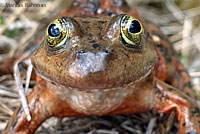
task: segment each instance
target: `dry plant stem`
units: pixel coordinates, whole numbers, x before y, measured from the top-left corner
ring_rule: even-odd
[[[132,128],[128,126],[131,122],[129,121],[131,120],[126,120],[128,121],[124,121],[121,125],[123,128],[133,133],[134,133],[136,132],[137,131]]]
[[[199,46],[200,40],[199,41],[200,34],[200,24],[198,28],[197,27],[194,33],[194,35],[199,35],[195,38],[194,39],[193,41],[197,49],[200,51],[200,44]]]
[[[191,77],[200,77],[200,72],[192,72],[190,73]]]
[[[31,120],[31,116],[29,111],[27,99],[26,99],[23,86],[21,78],[19,69],[18,67],[19,63],[30,56],[30,53],[26,53],[21,57],[20,58],[18,61],[17,60],[14,66],[14,75],[16,82],[17,87],[18,89],[22,104],[23,110],[24,108],[25,113],[27,116],[27,120],[29,121]],[[31,80],[26,80],[29,82]],[[30,85],[27,83],[26,83],[26,84]],[[32,72],[28,72],[30,73]],[[29,75],[31,74],[27,74]],[[30,79],[30,77],[28,78]]]
[[[170,129],[171,130],[173,123],[173,122],[175,118],[176,113],[176,109],[174,108],[169,117],[166,124],[166,133],[169,133]]]
[[[23,13],[26,8],[25,5],[24,7],[18,8],[15,9],[12,15],[9,15],[11,16],[7,19],[6,23],[2,28],[1,30],[0,28],[0,35],[3,34],[3,33],[12,22],[21,14],[22,14],[22,11]],[[20,3],[24,5],[25,2]]]
[[[176,18],[176,17],[173,16],[177,16],[179,14],[184,14],[185,16],[181,16],[183,17],[178,19],[181,20],[183,20],[186,18],[184,17],[186,16],[191,18],[196,16],[199,15],[200,15],[200,7],[195,7],[197,8],[193,8],[186,10],[180,11],[182,10],[178,11],[177,11],[172,14],[171,13],[169,14],[162,15],[158,18],[165,20],[164,24],[165,24],[179,20]],[[183,23],[184,22],[180,23],[183,24]],[[166,18],[168,19],[165,19]]]
[[[192,26],[192,20],[193,19],[189,18],[186,17],[184,21],[183,30],[182,39],[183,39],[182,43],[182,47],[181,51],[183,55],[188,55],[188,51],[186,49],[190,43],[191,38],[190,37],[191,32],[193,27]]]
[[[174,46],[175,50],[179,51],[183,49],[188,49],[188,47],[190,47],[196,44],[195,41],[198,40],[199,40],[200,35],[200,32],[195,34],[191,37],[187,37],[185,38],[190,38],[190,41],[188,46],[187,44],[184,48],[182,45],[183,40],[177,41],[179,42],[174,43]],[[200,42],[200,41],[197,42],[198,45]]]
[[[7,123],[3,122],[0,122],[0,130],[4,130],[5,127]]]
[[[177,6],[173,0],[163,0],[164,2],[164,3],[168,9],[172,14],[175,18],[177,18],[178,21],[182,24],[182,23],[181,19],[185,17],[185,16],[178,6]],[[176,14],[177,15],[174,14],[175,12]]]
[[[0,95],[5,95],[11,97],[17,97],[19,96],[11,91],[7,91],[6,89],[0,89]],[[0,86],[0,88],[1,88],[1,87]]]
[[[61,6],[62,0],[58,1],[54,0],[56,1],[50,2],[48,3],[46,8],[41,8],[41,10],[39,10],[38,15],[43,16],[49,16],[49,12],[57,11],[55,9],[59,7],[60,4]]]
[[[16,45],[16,40],[13,39],[3,35],[0,35],[1,42],[4,42],[8,44],[8,46],[9,44],[11,48],[14,47],[15,43]],[[1,45],[1,44],[0,43],[0,45]]]
[[[106,134],[120,134],[116,131],[114,130],[111,130],[113,131],[100,129],[96,131],[98,134],[103,134],[101,133]]]
[[[31,62],[30,58],[29,58],[32,53],[36,48],[36,46],[33,47],[28,51],[25,52],[24,55],[21,56],[16,62],[14,66],[14,75],[16,82],[17,87],[19,94],[22,104],[22,106],[24,109],[25,113],[27,116],[27,120],[29,121],[31,120],[31,116],[29,111],[28,104],[25,94],[25,91],[27,91],[30,81],[30,79],[33,67],[31,63]],[[28,69],[26,74],[27,76],[26,80],[26,84],[25,88],[26,90],[24,91],[23,85],[20,73],[18,66],[20,62],[21,62],[23,61],[28,65]]]
[[[3,9],[4,11],[5,6],[0,6],[0,14],[1,16]],[[1,25],[1,20],[0,23]],[[6,0],[5,2],[7,2]]]
[[[17,44],[9,53],[9,56],[12,57],[13,56],[15,51],[17,51],[15,50],[21,47],[21,46],[25,47],[25,45],[24,44],[30,41],[27,40],[33,39],[32,38],[34,34],[35,36],[35,34],[37,31],[39,25],[36,21],[35,24],[28,34],[25,35]]]
[[[169,37],[170,42],[176,42],[182,39],[182,31],[179,32]]]
[[[2,102],[0,102],[1,110],[0,111],[3,111],[7,114],[11,116],[13,113],[13,112],[7,105]]]
[[[26,75],[26,80],[25,91],[28,91],[28,89],[30,82],[31,75],[33,68],[33,64],[32,66],[30,58],[25,61],[25,62],[28,66],[28,67]]]
[[[144,133],[147,134],[152,134],[152,132],[156,122],[156,118],[152,118],[149,122],[147,129],[148,130]]]

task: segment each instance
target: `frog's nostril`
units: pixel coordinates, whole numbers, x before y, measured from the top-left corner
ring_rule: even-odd
[[[79,50],[77,51],[75,52],[80,54],[81,53],[86,53],[86,51],[84,50]]]
[[[96,43],[92,44],[92,45],[94,49],[101,48],[101,45]]]

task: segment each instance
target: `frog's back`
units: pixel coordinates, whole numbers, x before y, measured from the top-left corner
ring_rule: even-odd
[[[147,24],[139,15],[137,11],[135,9],[131,9],[127,4],[125,0],[85,0],[79,1],[81,0],[75,0],[72,4],[68,10],[61,13],[60,16],[77,16],[81,17],[90,16],[103,16],[101,15],[109,16],[113,16],[113,15],[125,13],[129,15],[133,16],[139,20],[143,25],[144,29],[148,34],[149,42],[153,44],[155,47],[158,57],[158,61],[155,68],[155,76],[159,79],[177,88],[182,90],[189,95],[192,96],[192,93],[190,89],[192,88],[190,77],[187,71],[184,67],[179,61],[177,57],[177,55],[172,45],[164,34],[156,27],[151,24]]]

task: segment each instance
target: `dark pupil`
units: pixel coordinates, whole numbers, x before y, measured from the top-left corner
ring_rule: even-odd
[[[51,24],[49,27],[48,32],[50,36],[55,37],[59,36],[61,32],[60,31],[58,27],[54,24]]]
[[[129,30],[131,33],[136,33],[140,32],[141,28],[140,24],[137,20],[133,20],[131,23]]]

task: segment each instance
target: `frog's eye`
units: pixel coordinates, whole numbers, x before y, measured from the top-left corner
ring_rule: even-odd
[[[131,16],[125,15],[124,15],[121,20],[121,32],[120,30],[122,41],[123,41],[125,46],[128,48],[137,48],[135,47],[140,46],[141,41],[143,34],[143,28],[141,24],[138,20]]]
[[[69,36],[69,30],[68,25],[69,25],[65,18],[59,18],[61,19],[57,19],[52,22],[47,28],[46,35],[46,39],[48,47],[52,50],[57,50],[61,48],[66,47],[67,43],[68,42],[70,37]]]

